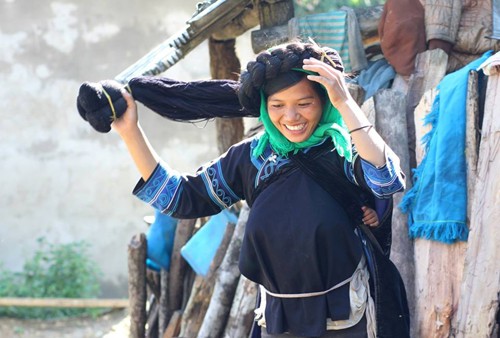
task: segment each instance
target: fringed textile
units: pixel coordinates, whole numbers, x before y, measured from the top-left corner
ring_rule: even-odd
[[[466,222],[467,195],[465,148],[466,101],[468,76],[470,70],[476,70],[492,53],[487,51],[483,56],[459,70],[446,76],[438,86],[438,93],[433,104],[432,111],[425,117],[424,124],[429,124],[433,127],[422,139],[426,154],[421,163],[414,171],[414,185],[406,194],[401,201],[400,208],[404,213],[408,213],[409,233],[412,238],[420,237],[450,244],[459,241],[466,241],[469,233]]]

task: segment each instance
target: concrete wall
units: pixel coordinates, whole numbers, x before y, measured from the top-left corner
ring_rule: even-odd
[[[139,177],[123,145],[115,133],[98,134],[78,115],[75,104],[79,86],[84,81],[96,81],[113,77],[181,27],[194,11],[197,0],[178,1],[172,0],[131,0],[87,1],[65,0],[56,1],[0,0],[0,187],[0,260],[8,270],[19,270],[36,248],[36,239],[43,236],[52,243],[65,243],[81,240],[90,241],[92,258],[97,261],[104,274],[102,280],[104,297],[126,296],[127,267],[126,260],[127,245],[132,235],[147,230],[142,218],[153,210],[132,196],[131,191]],[[169,122],[140,106],[140,120],[157,152],[176,169],[192,172],[201,164],[217,155],[214,126],[210,123],[205,127]],[[207,45],[203,44],[178,64],[166,72],[165,76],[185,80],[209,78]],[[251,49],[247,40],[241,48],[244,52]]]

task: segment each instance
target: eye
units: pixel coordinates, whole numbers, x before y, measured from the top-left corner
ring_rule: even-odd
[[[302,102],[297,105],[302,108],[307,107],[313,104],[313,102]]]
[[[270,107],[274,109],[278,109],[283,107],[285,105],[276,103],[275,104],[271,104]]]

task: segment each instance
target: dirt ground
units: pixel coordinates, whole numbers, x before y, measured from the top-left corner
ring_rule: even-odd
[[[100,316],[96,318],[71,318],[55,320],[24,320],[9,318],[0,318],[0,338],[21,338],[23,337],[54,338],[124,338],[128,337],[129,325],[129,318],[126,310],[116,310]]]

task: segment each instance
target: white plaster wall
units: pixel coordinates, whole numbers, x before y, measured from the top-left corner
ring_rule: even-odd
[[[88,0],[84,1],[70,0],[0,0],[0,187],[0,260],[8,270],[19,270],[36,248],[36,239],[43,236],[52,243],[64,243],[81,240],[91,243],[91,254],[103,272],[103,296],[110,297],[126,295],[127,265],[126,259],[127,245],[132,235],[147,230],[142,218],[153,211],[130,194],[139,177],[123,145],[115,133],[98,134],[78,115],[75,102],[80,84],[85,81],[96,81],[113,77],[180,28],[194,11],[197,0],[176,1],[172,0]],[[201,164],[217,155],[214,126],[210,123],[202,130],[193,125],[169,122],[140,106],[141,123],[159,154],[176,169],[192,172]],[[207,45],[203,44],[163,75],[184,80],[209,78]],[[249,41],[239,41],[239,49],[251,56]]]

